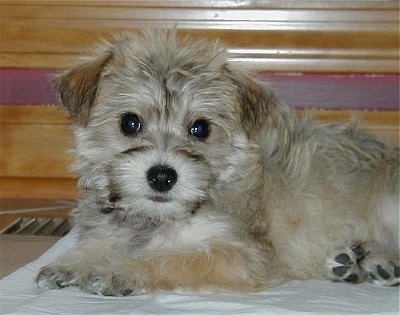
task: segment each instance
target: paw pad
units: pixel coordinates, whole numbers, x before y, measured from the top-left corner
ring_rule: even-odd
[[[390,286],[398,286],[400,282],[400,266],[390,261],[385,254],[378,250],[366,250],[362,244],[356,244],[337,252],[333,255],[333,259],[328,259],[327,264],[329,270],[329,274],[332,279],[336,281],[342,281],[352,283],[358,283],[367,280],[381,285]]]
[[[390,274],[380,265],[377,265],[377,272],[379,275],[381,277],[386,280],[390,278]]]
[[[357,274],[353,272],[349,274],[349,270],[352,270],[353,261],[352,262],[351,257],[346,254],[341,254],[337,256],[333,259],[338,263],[343,264],[342,266],[334,267],[332,269],[333,272],[336,276],[341,277],[343,281],[351,283],[355,283],[359,282],[359,278]]]
[[[346,274],[350,268],[350,266],[340,266],[338,267],[333,267],[333,269],[332,270],[334,274],[340,277]]]
[[[133,290],[131,289],[126,289],[121,292],[123,296],[125,296],[129,295],[133,293]]]
[[[328,267],[330,270],[331,279],[332,278],[337,281],[342,281],[352,283],[356,283],[360,282],[365,278],[365,274],[363,272],[360,268],[359,263],[364,257],[365,253],[361,245],[356,244],[346,248],[342,251],[337,252],[333,257],[333,259],[328,261]]]
[[[339,263],[347,266],[353,263],[350,257],[347,253],[343,253],[338,255],[334,258],[335,261]]]
[[[400,276],[400,265],[395,265],[394,268],[394,274],[396,278],[399,278]]]
[[[379,284],[387,286],[400,286],[400,266],[392,262],[383,262],[380,264],[366,263],[362,265],[368,272],[369,279],[373,282]]]
[[[342,280],[349,283],[356,283],[360,282],[360,280],[357,274],[355,273],[353,273],[351,274],[347,277]]]

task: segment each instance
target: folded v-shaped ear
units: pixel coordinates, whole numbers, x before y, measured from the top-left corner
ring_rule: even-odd
[[[53,79],[53,83],[59,94],[62,107],[66,109],[75,124],[82,126],[86,126],[88,124],[92,106],[95,100],[99,83],[101,78],[101,73],[104,67],[112,56],[112,51],[105,51],[96,57],[86,62],[58,75]]]
[[[269,114],[277,104],[278,102],[272,90],[271,90],[264,84],[247,73],[238,69],[235,69],[228,67],[226,73],[229,78],[237,87],[237,95],[240,108],[240,117],[243,127],[248,134],[253,134],[260,130],[261,126],[263,125]]]

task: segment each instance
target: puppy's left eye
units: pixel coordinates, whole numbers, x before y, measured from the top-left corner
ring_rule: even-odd
[[[139,133],[142,127],[141,123],[137,115],[132,113],[127,113],[122,116],[120,123],[121,129],[124,134],[128,136],[134,136]]]
[[[192,126],[190,127],[189,132],[192,135],[200,140],[204,140],[209,136],[210,132],[210,126],[208,121],[202,119],[194,122]]]

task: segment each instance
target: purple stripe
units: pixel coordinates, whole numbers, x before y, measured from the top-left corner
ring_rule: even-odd
[[[364,74],[320,74],[258,73],[257,77],[270,83],[279,98],[293,107],[300,108],[345,109],[366,109],[399,110],[399,75],[395,74],[368,75]],[[55,70],[45,69],[15,69],[1,68],[0,73],[0,104],[29,104],[33,105],[40,104],[53,104],[57,102],[56,94],[49,83],[49,75],[53,74]]]
[[[38,70],[24,69],[14,69],[0,68],[0,104],[16,104],[20,105],[53,104],[57,103],[57,97],[49,82],[49,77],[54,71],[43,69]]]
[[[370,110],[374,109],[385,110],[399,110],[399,92],[400,88],[399,81],[400,76],[396,74],[293,74],[271,73],[261,73],[257,75],[261,80],[269,82],[276,93],[283,101],[297,108],[345,109],[363,109]]]

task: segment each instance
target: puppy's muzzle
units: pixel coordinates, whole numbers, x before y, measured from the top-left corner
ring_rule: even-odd
[[[166,192],[170,190],[175,184],[177,182],[178,176],[175,170],[169,166],[163,165],[157,165],[150,168],[147,172],[147,181],[150,187],[154,190],[158,192]]]

